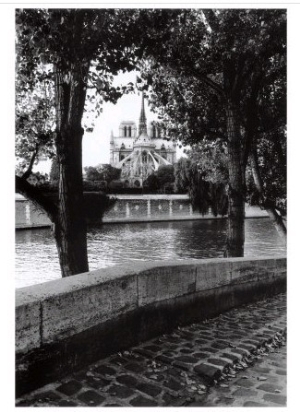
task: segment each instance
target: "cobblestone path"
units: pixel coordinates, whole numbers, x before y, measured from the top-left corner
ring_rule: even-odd
[[[173,333],[153,339],[131,349],[99,361],[81,371],[59,381],[50,384],[17,400],[15,406],[173,406],[286,406],[286,349],[285,345],[286,327],[286,294],[281,294],[266,300],[236,308],[207,321],[176,329]]]
[[[284,340],[278,348],[268,352],[262,351],[262,355],[257,355],[253,366],[246,369],[242,372],[234,374],[230,377],[224,373],[224,379],[220,380],[216,386],[211,387],[204,402],[199,403],[195,402],[189,406],[236,406],[240,407],[249,406],[257,407],[266,406],[286,406],[287,401],[286,392],[287,385],[286,366],[286,346]]]

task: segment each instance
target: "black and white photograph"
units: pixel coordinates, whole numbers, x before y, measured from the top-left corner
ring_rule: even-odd
[[[109,4],[13,4],[14,24],[14,156],[10,166],[14,168],[14,320],[14,398],[14,407],[217,407],[287,407],[287,214],[287,100],[288,10],[284,4],[197,4]]]

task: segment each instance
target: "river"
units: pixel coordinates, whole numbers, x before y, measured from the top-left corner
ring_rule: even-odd
[[[131,261],[152,260],[174,260],[222,257],[224,252],[226,239],[226,219],[218,220],[203,220],[121,224],[107,224],[100,227],[93,227],[88,230],[88,254],[90,271]],[[60,278],[60,271],[57,252],[53,236],[50,229],[35,229],[29,230],[16,231],[15,282],[17,288],[45,282]],[[245,219],[245,257],[274,256],[281,256],[285,254],[285,243],[279,236],[276,230],[268,218]]]

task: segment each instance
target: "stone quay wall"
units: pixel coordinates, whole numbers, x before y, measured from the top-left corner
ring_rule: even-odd
[[[17,229],[29,228],[42,227],[47,227],[51,225],[51,223],[48,217],[45,212],[30,201],[19,195],[16,195],[15,204],[15,225]]]
[[[187,218],[191,219],[196,218],[203,218],[203,216],[197,212],[193,212],[189,199],[187,195],[117,195],[117,201],[113,207],[104,215],[103,222],[125,221],[156,220],[174,220],[182,218]],[[210,213],[208,216],[213,217]]]
[[[110,196],[118,199],[113,207],[103,216],[103,223],[114,223],[129,222],[152,221],[192,220],[193,219],[209,219],[216,218],[210,213],[204,216],[197,212],[193,212],[192,207],[189,200],[188,195],[112,195]],[[52,224],[45,213],[23,197],[16,196],[16,228],[19,229],[50,226]],[[267,213],[258,207],[246,205],[246,217],[268,217]]]
[[[16,388],[18,396],[63,376],[112,353],[116,353],[155,336],[166,333],[177,327],[213,317],[231,308],[282,292],[286,289],[286,258],[251,258],[221,258],[197,260],[135,263],[98,270],[16,290]]]

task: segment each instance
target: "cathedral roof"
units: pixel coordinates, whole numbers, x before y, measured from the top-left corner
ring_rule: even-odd
[[[126,121],[122,121],[120,124],[120,126],[125,125],[129,125],[127,124],[134,125],[135,127],[135,122],[130,120]]]
[[[135,141],[133,145],[135,147],[147,147],[154,148],[155,146],[155,145],[151,140],[148,135],[146,131],[143,131]]]

